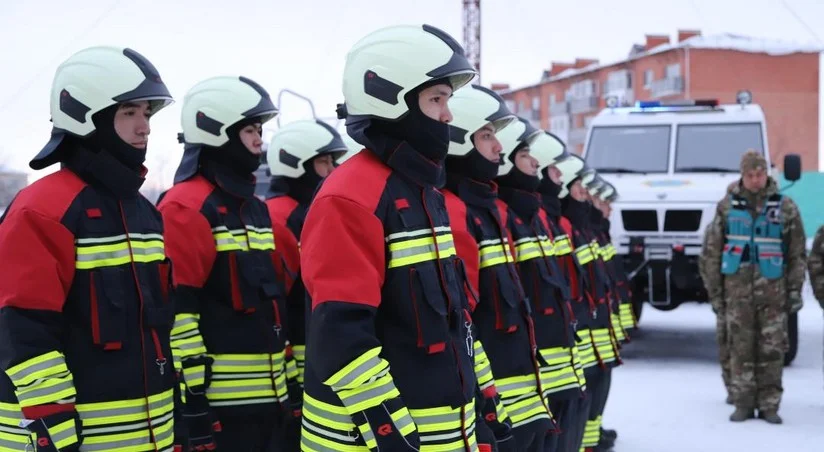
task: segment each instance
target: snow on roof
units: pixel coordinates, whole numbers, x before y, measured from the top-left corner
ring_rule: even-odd
[[[680,48],[729,50],[752,53],[762,53],[775,56],[786,55],[797,53],[819,53],[824,52],[824,46],[808,43],[800,43],[767,38],[762,38],[726,33],[711,35],[698,35],[674,44],[669,43],[663,44],[621,60],[600,64],[593,64],[579,69],[566,69],[558,74],[535,83],[518,88],[513,88],[501,91],[500,94],[506,94],[529,88],[537,87],[544,83],[568,78],[582,74],[595,71],[599,69],[624,63],[652,55]]]

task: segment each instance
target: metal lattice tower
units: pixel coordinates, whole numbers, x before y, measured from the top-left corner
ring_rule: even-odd
[[[474,84],[480,84],[481,64],[481,9],[480,4],[481,0],[463,0],[463,43],[466,54],[469,61],[475,68],[479,75],[473,81]]]

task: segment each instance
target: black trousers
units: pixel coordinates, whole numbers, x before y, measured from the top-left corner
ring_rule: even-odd
[[[285,452],[289,449],[284,448],[284,440],[283,423],[279,416],[253,415],[229,416],[224,416],[220,418],[222,430],[216,433],[216,440],[219,452]]]
[[[519,452],[555,452],[550,449],[551,445],[550,441],[552,434],[546,427],[546,423],[542,422],[534,422],[512,429],[513,433]]]
[[[583,421],[580,412],[585,401],[585,397],[578,398],[553,402],[550,405],[551,410],[555,416],[560,432],[554,439],[551,448],[552,452],[578,452],[577,444],[579,439],[583,434],[583,428],[585,421]]]

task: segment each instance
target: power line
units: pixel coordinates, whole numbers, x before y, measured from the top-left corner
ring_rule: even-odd
[[[792,9],[786,0],[779,0],[784,7],[807,31],[819,44],[824,44],[824,43],[810,26]]]
[[[108,9],[99,16],[86,28],[67,42],[65,46],[60,49],[55,58],[35,72],[33,76],[29,77],[25,83],[12,94],[4,99],[0,105],[0,113],[7,109],[43,75],[43,73],[53,68],[57,60],[67,53],[74,45],[77,41],[85,37],[100,25],[100,23],[110,15],[122,2],[122,0],[115,0]]]

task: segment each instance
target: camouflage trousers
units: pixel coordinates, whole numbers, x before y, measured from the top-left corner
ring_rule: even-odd
[[[719,351],[719,360],[721,365],[723,382],[728,395],[732,394],[731,361],[727,330],[727,320],[725,315],[716,315],[716,338]]]
[[[756,265],[742,265],[737,274],[726,276],[724,284],[727,340],[730,355],[731,391],[736,408],[774,410],[778,409],[783,391],[782,383],[783,361],[788,346],[786,333],[787,299],[784,279],[768,280],[762,277]]]

